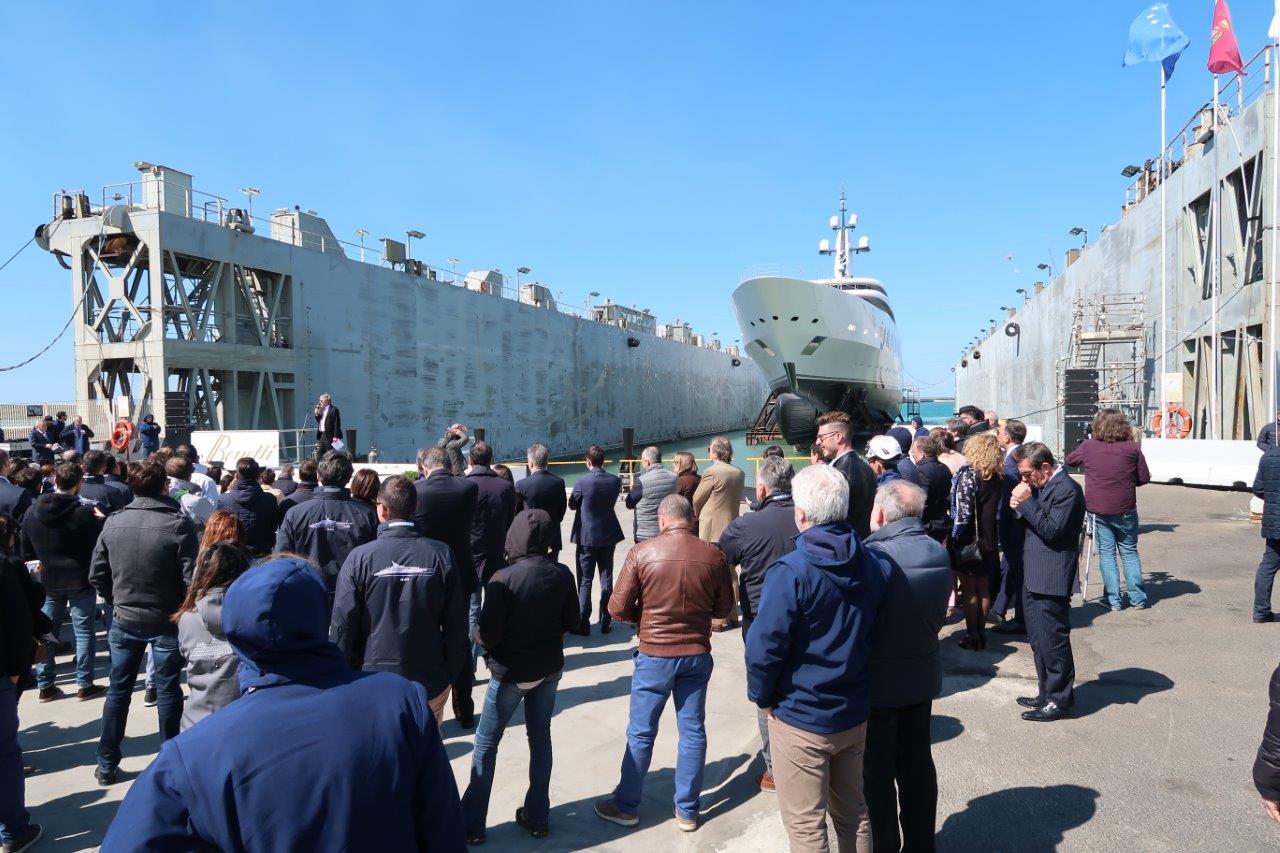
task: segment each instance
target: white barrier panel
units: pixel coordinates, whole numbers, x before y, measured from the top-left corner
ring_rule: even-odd
[[[279,467],[279,434],[275,431],[192,431],[191,442],[198,452],[202,463],[223,462],[226,470],[233,471],[237,460],[242,457],[252,457],[263,467]]]
[[[1201,485],[1251,488],[1255,478],[1261,453],[1253,441],[1212,440],[1183,440],[1148,438],[1141,443],[1154,482],[1176,482],[1188,485]]]

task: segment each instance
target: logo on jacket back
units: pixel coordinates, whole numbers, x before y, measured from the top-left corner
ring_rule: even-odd
[[[435,575],[438,570],[434,567],[419,567],[402,565],[393,561],[389,567],[379,570],[373,574],[373,577],[396,578],[406,581],[411,580],[416,577],[429,577]]]
[[[325,518],[309,525],[309,529],[314,530],[320,529],[332,532],[338,530],[346,532],[350,530],[354,525],[350,522],[345,522],[333,519]]]

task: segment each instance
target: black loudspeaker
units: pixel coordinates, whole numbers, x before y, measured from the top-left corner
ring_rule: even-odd
[[[1091,380],[1096,384],[1099,377],[1099,371],[1096,369],[1080,368],[1064,369],[1064,377],[1068,382],[1075,381]]]
[[[1063,457],[1079,446],[1083,441],[1089,437],[1092,426],[1092,419],[1074,418],[1064,418],[1063,425]]]
[[[175,392],[165,391],[164,396],[163,418],[164,434],[163,444],[168,447],[175,447],[179,445],[190,443],[192,429],[188,393],[179,391]]]
[[[1065,419],[1078,419],[1082,420],[1086,419],[1091,422],[1098,411],[1098,406],[1096,402],[1073,402],[1069,397],[1064,405],[1064,410],[1063,415]]]

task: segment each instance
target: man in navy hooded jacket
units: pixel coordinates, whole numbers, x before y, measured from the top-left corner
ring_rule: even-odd
[[[826,815],[829,809],[841,851],[870,844],[870,825],[863,816],[862,767],[867,719],[870,715],[869,634],[886,591],[889,567],[865,547],[847,523],[849,491],[844,475],[834,466],[815,465],[796,475],[792,490],[797,528],[796,549],[780,559],[767,572],[756,618],[746,638],[748,697],[767,712],[773,773],[782,819],[794,849],[828,849]]]
[[[346,850],[351,849],[465,851],[460,803],[454,779],[423,686],[390,673],[351,672],[337,647],[327,640],[328,599],[316,567],[296,558],[279,558],[252,568],[227,589],[222,613],[224,632],[240,660],[239,681],[244,696],[164,744],[158,757],[134,783],[120,807],[102,845],[101,850]]]

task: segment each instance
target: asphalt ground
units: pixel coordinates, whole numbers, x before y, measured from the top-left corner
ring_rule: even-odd
[[[1014,697],[1034,693],[1034,667],[1026,640],[991,641],[983,653],[958,648],[963,622],[954,616],[943,631],[944,693],[934,704],[934,752],[939,778],[938,849],[945,851],[1272,851],[1280,849],[1280,826],[1266,819],[1251,781],[1251,768],[1266,716],[1268,679],[1280,656],[1280,624],[1251,624],[1252,578],[1262,547],[1257,525],[1249,523],[1247,494],[1151,484],[1140,491],[1141,551],[1152,607],[1112,613],[1092,603],[1072,608],[1072,638],[1077,668],[1077,705],[1072,720],[1051,724],[1024,723]],[[505,851],[624,850],[777,851],[787,847],[774,796],[757,791],[758,747],[754,710],[745,697],[742,640],[737,630],[713,636],[715,664],[707,707],[708,751],[701,826],[695,834],[680,833],[671,816],[676,737],[673,710],[665,711],[637,827],[629,830],[601,821],[592,812],[593,801],[613,791],[625,743],[633,633],[618,624],[610,636],[570,637],[553,726],[555,761],[551,790],[551,836],[533,841],[513,822],[527,779],[527,750],[519,711],[500,748],[487,847]],[[94,784],[93,767],[102,700],[37,703],[31,692],[20,703],[21,741],[38,773],[27,782],[27,806],[47,830],[41,851],[94,849],[132,780],[159,748],[155,709],[142,707],[141,679],[129,718],[121,784],[105,789]],[[444,739],[461,790],[468,778],[472,735],[446,718]],[[106,681],[105,641],[99,633],[98,681]],[[63,689],[74,690],[69,661],[58,664]],[[1102,592],[1095,565],[1088,596],[1094,602]],[[486,688],[476,685],[477,709]],[[616,557],[620,569],[627,542]]]

